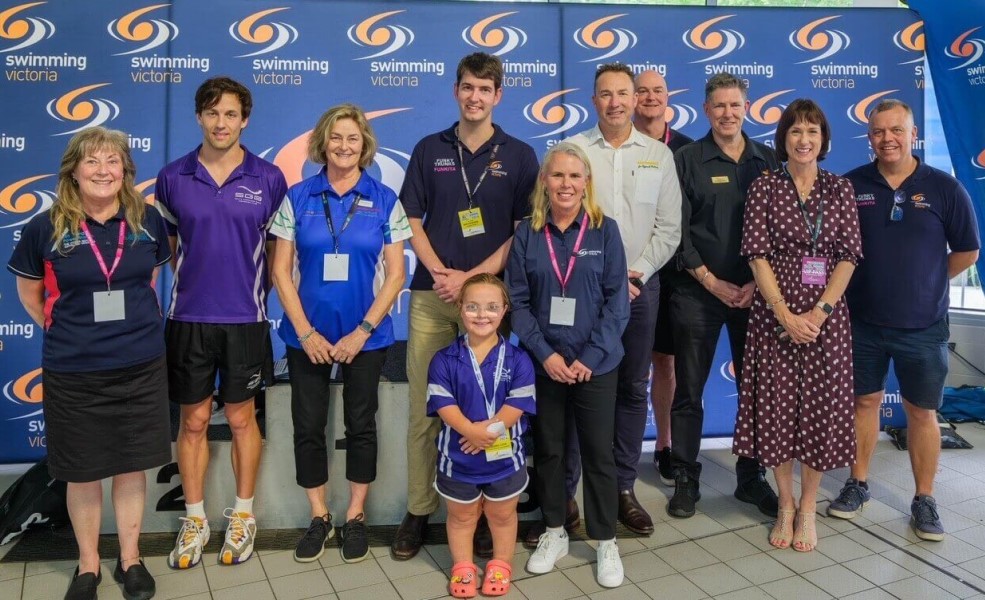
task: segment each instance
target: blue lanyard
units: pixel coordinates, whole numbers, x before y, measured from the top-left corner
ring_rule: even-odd
[[[493,380],[494,384],[492,396],[487,395],[486,389],[479,364],[475,355],[468,343],[468,337],[467,333],[464,340],[469,353],[474,373],[485,403],[488,418],[492,419],[496,413],[496,396],[500,381],[505,358],[506,343],[501,336],[499,336],[500,344]]]
[[[335,254],[339,254],[340,242],[340,238],[349,225],[354,215],[355,209],[362,196],[356,193],[350,208],[339,232],[336,234],[330,208],[329,202],[326,193],[322,192],[321,197],[328,227],[333,240]]]

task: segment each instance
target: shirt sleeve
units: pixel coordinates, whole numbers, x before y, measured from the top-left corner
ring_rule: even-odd
[[[642,278],[645,282],[670,260],[676,251],[681,239],[681,190],[676,170],[671,168],[663,168],[660,188],[658,194],[656,211],[651,235],[643,253],[629,268],[644,273]],[[667,149],[665,157],[659,159],[669,167],[673,157]]]
[[[384,235],[385,243],[389,244],[401,241],[406,240],[412,237],[412,233],[406,213],[402,205],[394,196],[388,199],[391,205],[385,226]]]
[[[275,167],[276,172],[271,183],[271,191],[272,197],[276,200],[272,203],[273,207],[271,213],[266,225],[269,233],[280,207],[283,205],[283,202],[278,203],[276,199],[282,199],[286,197],[288,189],[285,178],[279,167]],[[272,236],[268,235],[268,242]]]
[[[607,217],[603,222],[604,246],[604,268],[602,281],[603,293],[603,304],[588,340],[577,359],[588,368],[594,371],[605,356],[622,346],[621,338],[629,321],[630,311],[630,304],[628,292],[627,265],[624,249],[616,223]]]
[[[160,266],[166,263],[170,260],[172,255],[165,221],[158,210],[152,206],[147,206],[145,221],[157,244],[156,259],[155,266]]]
[[[523,154],[520,171],[518,175],[513,206],[513,221],[520,221],[530,215],[531,209],[530,198],[536,183],[539,168],[539,164],[535,153],[529,145],[523,144]]]
[[[705,263],[691,241],[690,234],[690,227],[692,215],[691,199],[694,193],[686,157],[685,146],[675,154],[675,160],[681,191],[681,230],[680,257],[681,265],[686,269],[697,269]]]
[[[424,146],[425,140],[421,140],[415,147],[412,153],[399,195],[401,204],[408,218],[423,218],[428,209],[427,202],[426,187],[424,179]]]
[[[155,205],[165,220],[166,224],[166,229],[168,236],[177,236],[177,219],[172,210],[167,179],[165,175],[165,171],[162,168],[157,177],[155,183]]]
[[[758,259],[767,259],[773,254],[773,249],[770,228],[769,209],[771,197],[774,192],[769,184],[770,175],[765,175],[758,178],[750,185],[746,199],[742,238],[740,254],[744,256],[749,260]]]
[[[452,393],[453,388],[452,373],[447,361],[440,352],[432,358],[428,371],[427,402],[426,406],[427,416],[436,418],[440,409],[450,405],[458,405]]]
[[[289,241],[294,241],[296,233],[296,221],[294,213],[292,198],[289,195],[284,197],[278,210],[275,214],[270,229],[270,233],[274,236]]]
[[[955,180],[950,202],[945,217],[945,233],[948,244],[952,252],[964,252],[978,250],[980,246],[980,240],[978,226],[971,199],[964,186]]]
[[[862,245],[860,227],[853,186],[847,178],[835,178],[835,201],[839,209],[839,221],[834,260],[838,262],[849,262],[857,266],[859,261],[862,257]]]
[[[22,229],[21,237],[17,244],[7,265],[8,270],[18,276],[34,280],[41,280],[44,276],[44,247],[47,241],[45,231],[50,228],[44,227],[45,220],[50,219],[49,212],[45,211],[31,219]]]
[[[508,258],[505,279],[508,288],[512,310],[511,323],[513,331],[525,348],[532,353],[538,362],[542,363],[555,351],[545,338],[537,320],[534,303],[538,300],[532,297],[529,278],[525,268],[527,252],[530,238],[534,234],[529,220],[524,220],[518,227],[515,233]],[[625,268],[622,277],[625,279]]]
[[[505,400],[505,404],[523,411],[525,414],[532,415],[536,414],[535,372],[530,356],[520,348],[514,348],[514,360],[510,391]]]

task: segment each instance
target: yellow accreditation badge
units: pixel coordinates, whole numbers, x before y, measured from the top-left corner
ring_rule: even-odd
[[[465,237],[469,237],[485,233],[481,209],[478,207],[463,210],[458,212],[463,235]]]
[[[486,461],[498,460],[513,457],[513,445],[508,432],[504,431],[493,443],[485,449]]]

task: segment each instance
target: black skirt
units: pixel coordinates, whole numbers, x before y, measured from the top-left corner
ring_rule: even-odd
[[[42,374],[43,388],[43,402],[50,476],[68,482],[90,482],[120,474],[145,470],[171,462],[171,444],[166,363],[163,356],[150,362],[121,369],[94,372],[68,373],[44,370]]]

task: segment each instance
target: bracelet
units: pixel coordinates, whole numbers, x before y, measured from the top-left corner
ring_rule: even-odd
[[[699,284],[703,285],[705,280],[711,273],[710,269],[706,269],[706,273],[703,275],[699,281]]]
[[[785,300],[782,295],[771,301],[767,301],[767,308],[772,309],[776,306],[780,304],[785,304]]]
[[[306,341],[315,333],[316,333],[316,330],[313,326],[308,332],[301,336],[298,336],[298,341],[302,344]]]

